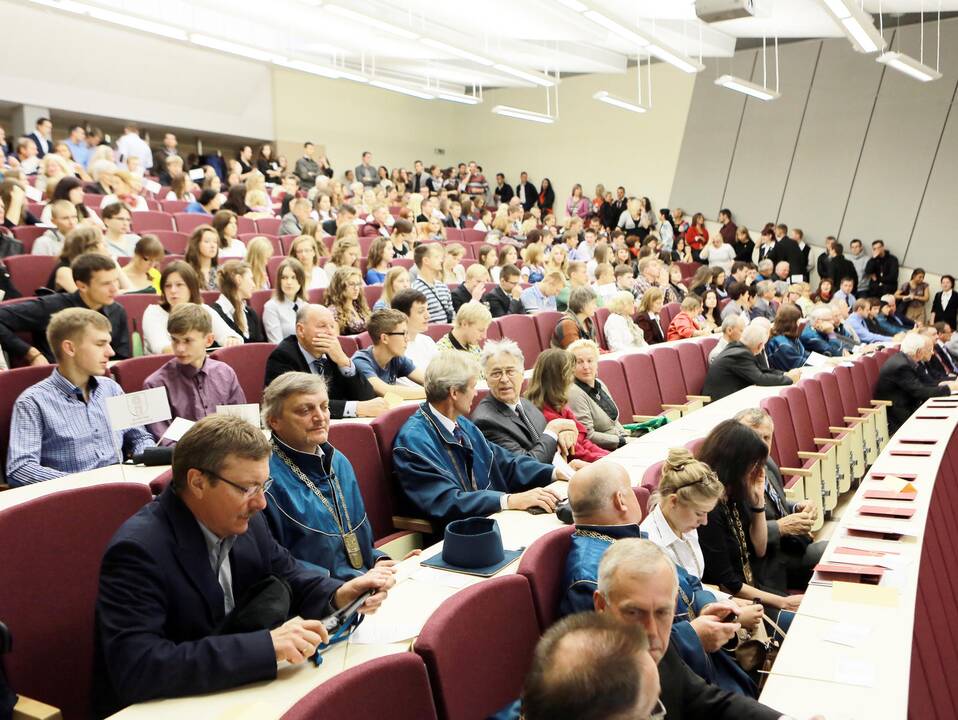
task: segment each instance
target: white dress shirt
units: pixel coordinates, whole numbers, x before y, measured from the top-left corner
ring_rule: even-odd
[[[701,579],[704,569],[704,558],[698,538],[696,529],[686,532],[681,537],[677,536],[668,523],[658,504],[641,524],[640,528],[648,534],[648,539],[660,547],[676,564],[681,566],[690,574]]]

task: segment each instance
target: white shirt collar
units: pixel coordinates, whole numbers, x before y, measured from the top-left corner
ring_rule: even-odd
[[[235,320],[235,312],[232,303],[221,293],[215,302],[222,308],[225,313],[230,319]]]
[[[430,409],[441,424],[451,435],[457,427],[457,423],[443,414],[434,406],[430,404]]]

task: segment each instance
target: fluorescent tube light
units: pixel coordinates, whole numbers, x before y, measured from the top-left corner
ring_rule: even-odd
[[[410,87],[382,80],[370,80],[369,85],[382,89],[407,95],[425,100],[431,100],[435,98],[433,94]]]
[[[588,10],[583,14],[586,18],[624,39],[628,40],[640,48],[650,44],[649,40],[635,32],[627,28],[616,21],[594,10]]]
[[[747,95],[762,101],[768,101],[776,99],[780,97],[780,93],[757,84],[738,77],[726,74],[715,80],[715,84]]]
[[[329,5],[324,8],[333,14],[384,32],[390,34],[409,40],[415,40],[419,39],[419,35],[403,28],[398,27],[391,23],[374,18],[337,5]]]
[[[622,109],[638,113],[643,113],[647,111],[647,108],[636,103],[622,99],[612,95],[606,91],[599,91],[592,95],[593,99],[597,100]]]
[[[825,3],[829,10],[840,20],[851,16],[851,14],[843,0],[824,0]]]
[[[277,58],[273,60],[276,65],[290,69],[324,77],[332,79],[338,79],[339,75],[334,69],[312,63],[299,60],[289,60],[285,58]]]
[[[871,17],[861,9],[857,0],[823,0],[824,4],[841,28],[857,52],[866,53],[872,53],[884,49],[887,45],[880,32],[875,27]]]
[[[90,6],[71,0],[31,0],[36,4],[45,6],[78,14],[85,14],[89,12]]]
[[[462,94],[436,90],[434,95],[439,99],[469,105],[478,105],[481,101],[479,98],[472,95]]]
[[[273,62],[285,60],[285,58],[270,51],[239,44],[202,34],[190,33],[189,40],[193,43],[204,47],[245,57],[250,59],[268,62]]]
[[[554,80],[545,75],[525,71],[503,64],[494,64],[494,69],[502,72],[538,85],[544,87],[551,87],[555,85]]]
[[[942,75],[940,72],[929,66],[924,64],[909,56],[899,52],[890,51],[884,53],[875,59],[876,61],[923,82],[927,82],[940,79]]]
[[[487,58],[440,41],[428,38],[422,40],[423,44],[446,53],[459,57],[484,66],[493,66],[495,63]]]
[[[557,0],[560,4],[576,12],[583,12],[588,10],[588,6],[578,0]]]
[[[651,44],[646,48],[648,52],[669,64],[684,72],[691,74],[701,72],[705,67],[702,63],[683,56],[657,44]]]
[[[493,113],[513,118],[546,124],[553,124],[555,119],[551,116],[504,105],[498,105],[492,108]]]
[[[88,12],[91,17],[127,28],[167,37],[173,39],[183,41],[187,41],[187,33],[183,29],[125,14],[91,6]]]

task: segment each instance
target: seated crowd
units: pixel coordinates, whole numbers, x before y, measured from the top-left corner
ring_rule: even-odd
[[[677,717],[778,718],[780,714],[757,703],[758,675],[722,648],[742,632],[786,633],[823,548],[810,534],[818,506],[787,501],[780,471],[770,455],[773,420],[758,408],[718,423],[697,452],[671,450],[645,520],[626,469],[606,457],[634,436],[597,370],[601,354],[635,351],[668,341],[715,335],[702,394],[717,400],[751,385],[791,385],[802,367],[895,341],[901,348],[881,369],[876,397],[889,400],[892,432],[926,399],[957,389],[958,342],[951,344],[958,303],[947,275],[926,319],[928,287],[920,270],[899,287],[897,259],[876,239],[869,259],[856,239],[847,258],[833,237],[816,265],[820,286],[811,291],[809,249],[800,230],[768,224],[757,246],[723,209],[721,231],[710,236],[701,213],[652,209],[651,201],[598,187],[590,202],[577,185],[566,205],[569,219],[557,224],[551,186],[534,187],[524,172],[514,189],[500,173],[490,186],[477,164],[377,172],[368,154],[340,180],[310,142],[292,170],[265,145],[255,161],[248,145],[234,162],[210,164],[180,159],[171,133],[155,156],[131,125],[116,147],[84,142],[83,128],[71,128],[62,176],[48,174],[31,139],[6,158],[0,193],[0,255],[22,254],[22,244],[5,229],[42,222],[26,205],[24,187],[41,171],[46,182],[50,228],[33,243],[33,253],[59,257],[44,288],[18,288],[1,272],[8,298],[36,294],[37,298],[0,306],[0,347],[13,366],[57,363],[50,376],[27,390],[14,402],[5,479],[16,487],[112,464],[157,444],[174,446],[171,485],[119,529],[103,558],[96,615],[98,715],[153,698],[205,693],[276,676],[276,661],[303,663],[330,637],[320,619],[364,596],[359,612],[375,612],[395,583],[395,559],[376,548],[353,463],[329,442],[330,420],[378,416],[405,400],[420,403],[395,435],[391,463],[404,510],[440,531],[450,522],[509,509],[553,513],[561,501],[551,483],[566,480],[575,533],[566,567],[561,621],[542,638],[522,699],[523,718],[646,717],[657,707]],[[142,385],[167,391],[172,416],[195,423],[175,442],[168,421],[111,432],[106,399],[123,393],[110,374],[110,362],[140,354],[117,296],[127,291],[157,295],[138,321],[144,354],[172,354]],[[131,220],[148,200],[140,170],[171,186],[169,194],[210,218],[190,231],[182,259],[166,252],[157,234],[132,235]],[[260,413],[269,438],[244,420],[217,414],[217,407],[247,402],[233,368],[207,355],[210,348],[270,342]],[[527,359],[516,338],[486,339],[493,322],[510,315],[549,317],[549,349]],[[238,218],[278,218],[278,235],[240,238]],[[287,602],[248,612],[268,586]],[[470,258],[460,231],[486,232]],[[270,295],[260,314],[251,303],[258,290]],[[86,205],[91,192],[104,196],[98,208]],[[189,179],[193,169],[203,170],[202,188]],[[365,294],[370,285],[382,285],[374,301]]]

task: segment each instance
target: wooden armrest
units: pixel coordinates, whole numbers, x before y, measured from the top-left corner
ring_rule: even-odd
[[[859,408],[857,409],[860,413],[869,415],[880,412],[880,408],[876,407],[869,408]]]
[[[633,414],[633,422],[643,422],[648,421],[660,416],[652,415],[641,415]]]
[[[830,426],[829,431],[837,434],[840,433],[846,433],[854,429],[854,427],[844,426]],[[856,425],[859,423],[855,423]]]
[[[807,459],[811,458],[818,459],[823,459],[827,457],[827,453],[816,452],[806,451],[798,451],[797,453],[800,458]]]
[[[661,408],[666,409],[687,410],[689,406],[688,402],[685,404],[662,404]]]
[[[854,424],[859,424],[865,421],[867,418],[860,417],[856,416],[846,416],[842,418],[846,422]]]
[[[434,526],[428,521],[422,519],[410,518],[399,516],[393,516],[392,520],[394,527],[400,530],[409,530],[415,532],[420,532],[430,534],[437,534]]]
[[[13,711],[13,720],[62,720],[62,715],[60,710],[53,706],[19,695],[17,703]]]
[[[893,405],[892,401],[884,400],[870,400],[871,404],[877,407],[884,406],[889,407]]]
[[[711,396],[690,394],[686,397],[691,401],[696,400],[700,400],[704,403],[710,403],[712,400]]]
[[[793,468],[781,467],[780,470],[783,476],[791,476],[810,477],[814,474],[812,471],[798,468]]]
[[[813,441],[821,445],[830,444],[834,445],[843,443],[841,439],[833,439],[813,438]]]

